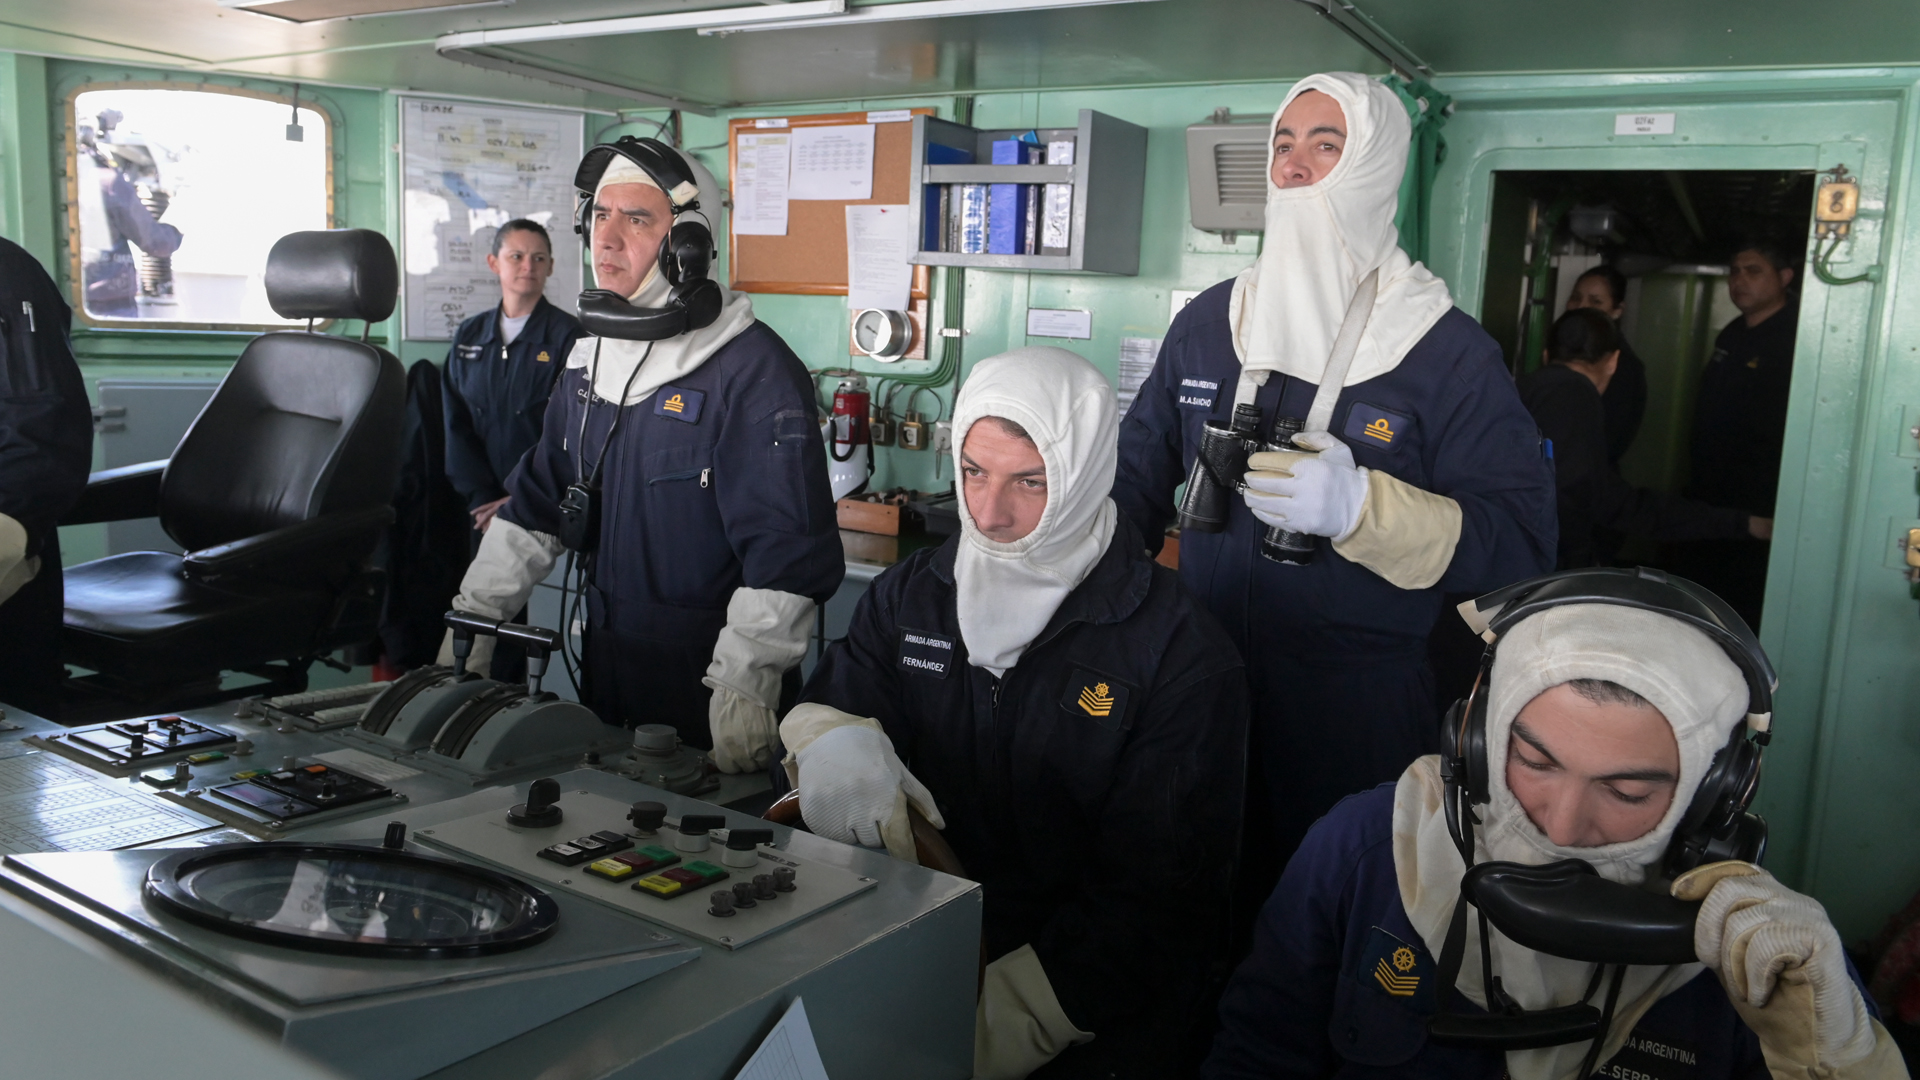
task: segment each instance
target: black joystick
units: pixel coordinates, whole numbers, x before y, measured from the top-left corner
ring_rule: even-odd
[[[531,828],[544,828],[559,825],[563,819],[563,813],[558,804],[560,796],[560,787],[557,781],[551,778],[543,778],[532,783],[526,802],[514,806],[506,817],[510,825]]]
[[[749,882],[738,882],[731,887],[734,899],[734,907],[743,909],[756,906],[753,887]]]
[[[642,837],[654,837],[663,825],[667,809],[664,803],[652,801],[633,802],[626,818],[632,823],[635,834]]]
[[[135,758],[141,756],[145,750],[145,737],[143,733],[135,730],[130,736],[128,757]]]
[[[406,823],[399,821],[393,821],[387,825],[382,843],[383,848],[391,850],[404,850],[407,831]]]

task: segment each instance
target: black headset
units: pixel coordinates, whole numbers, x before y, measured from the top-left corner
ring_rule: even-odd
[[[1727,603],[1693,582],[1643,567],[1635,569],[1599,568],[1563,571],[1515,584],[1472,601],[1469,621],[1487,642],[1472,691],[1449,711],[1442,724],[1442,765],[1449,831],[1470,868],[1474,864],[1471,824],[1478,824],[1471,808],[1491,799],[1486,730],[1490,679],[1499,640],[1513,625],[1550,608],[1574,604],[1608,604],[1656,612],[1695,627],[1719,645],[1740,669],[1749,689],[1748,717],[1713,758],[1664,855],[1663,872],[1673,877],[1703,863],[1733,859],[1757,862],[1765,855],[1766,821],[1748,811],[1758,787],[1763,747],[1768,743],[1777,676],[1755,635]]]
[[[580,162],[574,181],[578,196],[574,229],[590,249],[595,188],[616,154],[636,164],[667,194],[675,220],[661,244],[657,265],[672,288],[665,308],[638,308],[613,291],[601,289],[587,289],[580,294],[579,315],[583,328],[594,336],[633,340],[661,340],[710,325],[718,318],[726,300],[723,289],[708,276],[717,253],[711,227],[704,221],[678,220],[680,215],[701,210],[698,195],[677,202],[673,193],[698,182],[677,152],[657,140],[628,135],[610,144],[600,144],[589,149]]]

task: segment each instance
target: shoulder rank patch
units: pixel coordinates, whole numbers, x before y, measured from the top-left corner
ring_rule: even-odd
[[[548,351],[543,349],[536,356],[536,362],[541,363],[547,363],[551,362],[551,355]]]
[[[1432,964],[1419,949],[1376,926],[1370,929],[1359,975],[1389,997],[1408,1000],[1421,1009],[1430,1009],[1434,998]]]
[[[1387,449],[1399,442],[1412,426],[1411,420],[1403,415],[1363,402],[1356,402],[1351,406],[1343,435],[1350,441],[1361,446],[1371,446],[1377,449]]]
[[[704,404],[705,392],[672,386],[663,386],[656,392],[654,414],[668,417],[692,424],[698,423]]]
[[[1130,728],[1129,707],[1131,688],[1125,683],[1085,668],[1073,668],[1070,673],[1061,701],[1062,708],[1073,716],[1091,720],[1108,731],[1116,732]]]
[[[954,663],[954,640],[948,636],[903,626],[900,631],[899,665],[902,670],[939,679],[946,679]]]

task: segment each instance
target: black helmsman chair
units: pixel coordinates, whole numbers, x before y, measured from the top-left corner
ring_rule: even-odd
[[[192,707],[256,692],[304,690],[310,664],[339,646],[370,640],[376,631],[384,578],[370,560],[388,523],[398,473],[405,397],[405,373],[393,354],[363,341],[311,332],[314,319],[384,320],[394,309],[399,274],[392,247],[377,231],[351,229],[294,233],[279,239],[269,255],[264,282],[272,308],[285,319],[310,319],[309,330],[265,333],[247,346],[169,459],[94,473],[79,504],[63,525],[155,516],[186,553],[137,552],[112,556],[67,569],[62,660],[92,673],[70,675],[63,690],[62,722],[72,723]],[[221,688],[226,672],[246,672],[268,683]]]

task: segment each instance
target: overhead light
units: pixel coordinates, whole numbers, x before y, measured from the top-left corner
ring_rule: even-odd
[[[524,27],[466,31],[444,35],[436,40],[436,49],[444,54],[451,49],[464,49],[725,26],[745,22],[775,22],[791,19],[823,18],[829,22],[847,11],[846,0],[795,0],[797,2],[711,9],[704,11],[657,14],[606,19],[551,23]],[[354,2],[358,0],[285,0],[285,2]],[[396,0],[367,0],[367,2],[392,2]]]
[[[515,0],[370,0],[216,0],[223,8],[236,9],[297,23],[321,22],[349,18],[360,18],[444,11],[467,8],[511,5]]]
[[[744,32],[826,26],[845,26],[900,21],[1150,2],[1158,0],[909,0],[905,2],[859,7],[833,18],[770,18],[768,7],[742,10],[755,12],[759,17],[729,25],[707,20],[697,28],[702,37]]]

